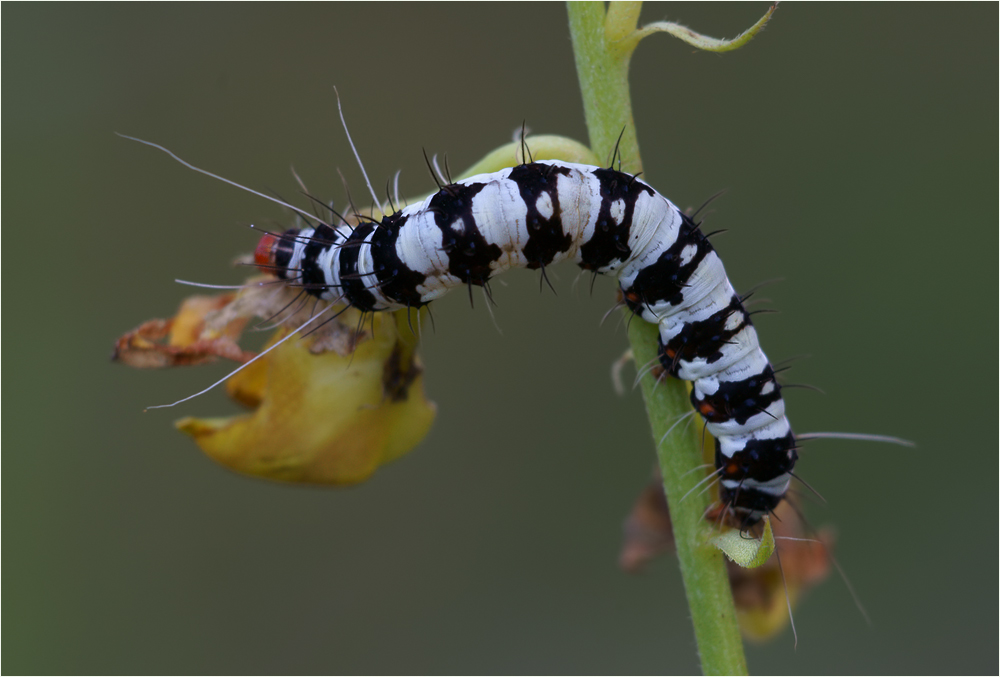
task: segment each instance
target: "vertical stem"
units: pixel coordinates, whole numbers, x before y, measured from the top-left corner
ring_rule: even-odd
[[[622,161],[622,170],[633,174],[643,171],[632,112],[628,78],[628,69],[631,55],[630,51],[615,58],[609,52],[605,38],[605,15],[603,2],[569,2],[568,6],[571,34],[591,148],[598,157],[610,162],[611,154],[620,135],[619,151]],[[634,21],[639,17],[636,13],[625,17]],[[635,29],[634,22],[628,32]]]
[[[685,382],[671,378],[657,384],[656,377],[648,375],[642,379],[642,389],[654,439],[658,443],[657,455],[666,493],[679,563],[688,601],[704,674],[748,674],[724,556],[718,549],[708,543],[711,532],[703,517],[708,507],[711,492],[689,491],[705,474],[692,471],[703,463],[700,446],[701,425],[678,421],[678,417],[693,413]],[[657,326],[636,320],[630,328],[629,335],[636,364],[643,365],[658,359]]]
[[[658,383],[653,375],[642,378],[642,388],[670,510],[678,556],[704,674],[746,674],[746,664],[723,554],[707,543],[707,527],[702,517],[709,504],[708,493],[693,492],[683,501],[679,499],[705,475],[692,471],[703,463],[698,439],[701,427],[693,426],[695,433],[681,422],[661,444],[662,439],[681,416],[692,412],[685,384],[675,378]],[[567,7],[591,148],[598,157],[609,157],[624,126],[624,132],[619,147],[624,171],[637,173],[642,167],[632,113],[628,77],[628,68],[634,41],[626,48],[627,38],[637,27],[639,3],[612,3],[606,16],[603,3],[570,2]],[[636,320],[630,323],[629,337],[637,366],[645,365],[658,358],[658,329],[656,325]]]

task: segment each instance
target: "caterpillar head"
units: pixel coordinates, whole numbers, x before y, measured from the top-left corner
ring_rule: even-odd
[[[260,240],[254,252],[254,262],[261,271],[266,273],[273,271],[275,264],[275,252],[281,239],[267,232]]]

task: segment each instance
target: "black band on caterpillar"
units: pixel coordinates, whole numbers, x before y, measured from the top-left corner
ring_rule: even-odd
[[[260,266],[321,299],[344,301],[365,312],[421,307],[457,286],[484,285],[494,276],[512,267],[541,268],[569,258],[585,269],[617,276],[625,301],[634,313],[659,327],[659,362],[671,375],[692,382],[691,401],[716,440],[716,465],[722,503],[748,528],[772,511],[786,495],[797,453],[775,373],[761,349],[749,316],[728,280],[721,261],[697,225],[660,194],[636,177],[611,169],[552,161],[538,161],[452,183],[424,201],[372,223],[350,226],[306,228],[263,237],[254,258]]]

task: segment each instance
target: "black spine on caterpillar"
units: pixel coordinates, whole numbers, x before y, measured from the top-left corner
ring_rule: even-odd
[[[570,258],[583,268],[617,277],[626,303],[634,313],[659,327],[659,362],[670,375],[692,382],[691,401],[716,441],[716,466],[722,503],[747,529],[773,510],[786,495],[797,453],[775,373],[760,348],[754,327],[712,246],[693,221],[659,193],[633,176],[610,169],[552,161],[538,161],[449,184],[427,199],[384,218],[381,222],[350,226],[308,228],[263,237],[255,255],[258,265],[319,298],[346,303],[367,312],[420,307],[457,286],[485,284],[495,275],[514,267],[540,268]]]

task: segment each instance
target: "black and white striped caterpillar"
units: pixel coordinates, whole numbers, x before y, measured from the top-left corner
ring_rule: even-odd
[[[459,285],[485,285],[494,276],[512,267],[541,268],[568,258],[596,273],[616,274],[624,300],[633,312],[659,327],[659,362],[669,374],[693,383],[691,401],[716,441],[715,463],[722,504],[745,529],[754,525],[777,506],[786,495],[797,458],[796,439],[791,430],[775,372],[759,346],[758,337],[740,297],[732,288],[719,257],[696,223],[662,195],[636,177],[613,169],[554,161],[536,161],[446,185],[428,199],[372,222],[303,228],[263,236],[254,254],[257,266],[320,299],[342,302],[367,313],[421,307]]]

